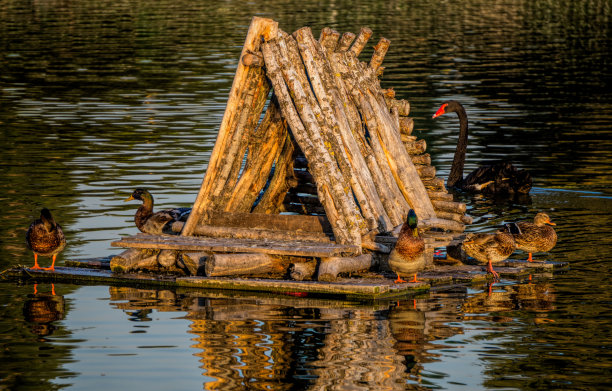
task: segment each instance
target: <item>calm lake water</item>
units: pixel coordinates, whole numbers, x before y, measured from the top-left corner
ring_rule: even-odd
[[[325,25],[344,32],[370,26],[375,35],[361,58],[368,59],[373,44],[383,36],[391,40],[383,83],[411,102],[416,135],[425,139],[440,177],[448,175],[458,131],[458,121],[452,116],[431,120],[431,115],[445,99],[457,99],[467,107],[471,132],[466,172],[489,160],[507,158],[532,172],[535,186],[527,200],[494,200],[458,194],[475,220],[469,231],[489,231],[503,222],[530,218],[545,210],[557,224],[558,244],[550,253],[537,254],[535,258],[570,262],[570,271],[530,281],[504,280],[492,287],[474,286],[381,302],[364,303],[220,292],[147,290],[102,286],[0,284],[0,390],[105,389],[187,390],[204,389],[363,390],[443,389],[545,389],[592,390],[610,389],[612,368],[612,303],[610,281],[612,194],[610,176],[612,168],[611,1],[530,0],[305,2],[219,1],[4,0],[0,5],[0,212],[0,270],[34,262],[24,243],[25,230],[43,206],[50,208],[67,233],[68,245],[58,260],[116,255],[109,242],[137,232],[132,220],[137,205],[123,202],[135,187],[149,187],[159,208],[191,205],[201,184],[251,17],[273,17],[287,33],[310,25],[316,36]]]

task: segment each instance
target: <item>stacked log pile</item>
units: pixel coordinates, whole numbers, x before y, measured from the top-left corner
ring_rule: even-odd
[[[325,27],[317,41],[307,26],[290,35],[279,29],[275,21],[255,17],[249,29],[218,136],[203,182],[187,222],[173,227],[181,236],[238,237],[245,234],[251,239],[267,240],[287,235],[274,229],[259,230],[246,226],[222,227],[215,217],[220,213],[271,215],[286,212],[324,216],[330,229],[322,240],[357,247],[355,264],[362,268],[373,265],[372,257],[358,257],[362,250],[388,251],[388,247],[374,241],[375,235],[387,235],[403,223],[409,210],[415,209],[423,229],[460,233],[471,220],[465,214],[465,205],[454,202],[435,173],[424,142],[412,136],[413,122],[409,116],[410,106],[407,101],[395,98],[393,91],[381,89],[379,77],[382,73],[382,63],[391,42],[384,38],[379,40],[369,61],[362,63],[358,58],[373,32],[363,27],[358,34],[337,32]],[[280,269],[277,257],[255,257],[241,255],[233,261],[222,254],[209,257],[230,266],[234,261],[243,271],[252,267],[254,257],[275,269]],[[323,279],[334,279],[333,275],[351,269],[343,266],[347,257],[328,257],[324,268],[340,271],[318,274]],[[292,262],[294,275],[312,275],[312,261],[296,267]],[[191,267],[202,270],[202,264]]]

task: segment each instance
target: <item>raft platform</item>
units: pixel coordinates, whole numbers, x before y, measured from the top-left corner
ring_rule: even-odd
[[[181,276],[147,273],[115,273],[110,270],[110,257],[87,260],[78,260],[66,261],[66,267],[57,266],[54,271],[34,270],[24,267],[18,267],[6,270],[1,273],[1,277],[12,280],[42,282],[57,282],[74,284],[128,286],[162,288],[174,288],[183,287],[207,290],[225,290],[249,292],[281,293],[299,297],[315,297],[338,298],[350,300],[374,300],[413,295],[463,285],[482,284],[492,279],[486,272],[484,265],[450,265],[436,264],[430,269],[419,273],[418,278],[423,282],[394,284],[394,275],[366,272],[338,278],[335,282],[307,281],[297,281],[280,279],[188,276]],[[496,265],[495,270],[504,278],[516,279],[537,278],[550,278],[555,273],[569,270],[569,263],[551,261],[530,263],[525,261],[507,260]]]

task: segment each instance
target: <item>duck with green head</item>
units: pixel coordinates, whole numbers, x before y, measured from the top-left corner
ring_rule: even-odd
[[[134,217],[134,221],[139,230],[144,233],[155,234],[172,234],[172,223],[178,221],[185,221],[191,209],[189,208],[177,208],[153,212],[154,202],[153,196],[148,190],[141,188],[136,188],[133,192],[125,201],[138,200],[142,202]]]
[[[56,223],[49,209],[43,208],[40,214],[40,218],[32,222],[26,233],[26,243],[29,249],[33,251],[35,259],[35,263],[32,269],[40,269],[53,271],[57,255],[63,250],[66,244],[66,240],[60,224]],[[45,268],[40,267],[38,263],[38,256],[43,256],[52,257],[52,266]]]
[[[425,246],[424,240],[419,233],[417,226],[418,224],[418,219],[415,211],[411,209],[408,213],[406,222],[402,226],[399,236],[394,248],[390,254],[388,263],[390,267],[397,275],[396,283],[400,283],[407,282],[401,279],[400,274],[414,274],[413,278],[410,282],[420,282],[417,278],[417,272],[423,269],[426,263],[424,254]]]

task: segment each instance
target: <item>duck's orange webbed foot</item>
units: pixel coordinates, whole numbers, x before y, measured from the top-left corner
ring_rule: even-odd
[[[491,273],[493,275],[494,279],[495,280],[499,280],[499,273],[493,270],[492,264],[490,261],[487,266],[487,272]]]
[[[393,282],[397,284],[400,283],[406,283],[407,281],[401,279],[401,278],[399,274],[400,273],[396,273],[397,275],[397,279]]]
[[[418,283],[423,281],[417,279],[417,273],[415,273],[413,279],[408,282],[413,283]]]
[[[529,255],[527,261],[530,262],[534,262],[533,258],[532,257],[532,253],[529,253]]]
[[[33,266],[29,269],[38,270],[43,269],[38,265],[37,258],[37,254],[33,254],[35,255],[35,262],[34,266]]]

